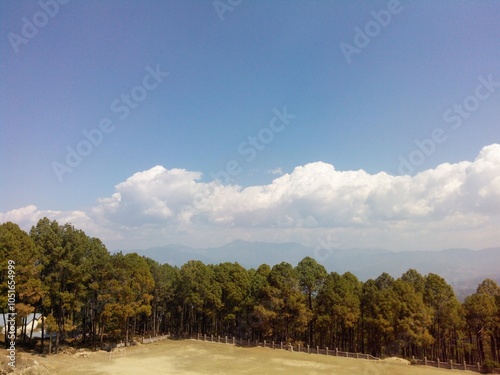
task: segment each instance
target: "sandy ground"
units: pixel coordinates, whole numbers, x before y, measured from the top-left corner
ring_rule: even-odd
[[[112,359],[108,352],[83,352],[60,354],[44,358],[38,356],[34,359],[38,365],[22,372],[26,375],[36,375],[57,374],[62,375],[129,375],[144,374],[148,375],[165,374],[184,374],[189,375],[212,374],[255,374],[318,375],[322,374],[349,375],[429,375],[478,374],[470,371],[441,369],[419,366],[411,366],[394,360],[374,361],[293,352],[263,348],[242,348],[229,345],[192,340],[178,341],[167,340],[167,341],[127,348],[126,355],[117,352]]]

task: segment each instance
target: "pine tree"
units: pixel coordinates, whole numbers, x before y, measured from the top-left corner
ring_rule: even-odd
[[[316,315],[314,311],[313,301],[315,298],[321,286],[324,282],[327,276],[327,272],[325,268],[310,257],[307,257],[300,261],[296,268],[298,274],[301,289],[307,299],[307,305],[311,318],[309,321],[309,329],[308,342],[311,347],[313,344],[313,328]]]

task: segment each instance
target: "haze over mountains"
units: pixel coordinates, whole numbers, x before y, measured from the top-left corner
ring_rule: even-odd
[[[478,284],[486,278],[491,278],[500,283],[500,248],[491,248],[479,250],[461,249],[449,249],[438,251],[408,251],[394,252],[382,249],[353,249],[343,250],[319,246],[315,248],[305,246],[298,243],[276,243],[250,242],[238,240],[219,247],[197,249],[181,245],[170,245],[137,251],[139,254],[147,256],[161,263],[167,263],[171,265],[181,266],[189,260],[199,260],[207,264],[216,264],[226,262],[237,262],[246,268],[255,268],[264,263],[272,266],[284,261],[295,265],[306,256],[312,257],[330,272],[334,271],[339,273],[350,272],[357,276],[361,281],[377,277],[385,271],[396,278],[412,267],[422,274],[435,273],[445,278],[454,288],[457,296],[461,299],[474,292]]]

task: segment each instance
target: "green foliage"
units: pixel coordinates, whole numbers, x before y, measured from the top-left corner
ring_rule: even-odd
[[[471,334],[475,336],[478,344],[479,361],[494,360],[499,358],[498,352],[498,348],[500,329],[500,316],[499,289],[498,285],[490,279],[487,279],[479,285],[476,293],[466,298],[464,303],[465,317],[467,324],[471,331]]]
[[[353,352],[367,352],[377,356],[392,355],[459,362],[482,363],[485,369],[491,369],[500,358],[500,287],[492,280],[486,278],[462,305],[457,299],[451,286],[437,274],[422,275],[412,268],[397,279],[386,273],[362,283],[352,274],[327,273],[324,267],[308,256],[295,267],[285,262],[272,266],[263,264],[256,269],[247,270],[236,262],[208,265],[193,259],[179,268],[134,254],[110,254],[103,243],[68,224],[61,225],[44,217],[31,230],[29,235],[13,223],[0,224],[0,302],[7,307],[7,259],[16,261],[16,308],[21,318],[32,312],[41,312],[45,317],[45,330],[57,333],[56,348],[65,335],[77,332],[81,334],[82,341],[101,342],[107,337],[124,338],[128,343],[129,337],[139,334],[155,334],[168,331],[183,335],[205,334],[235,336],[256,340],[308,343]]]
[[[306,257],[297,265],[296,270],[298,274],[300,286],[304,294],[308,296],[309,302],[309,308],[312,309],[312,296],[317,293],[319,289],[324,282],[327,275],[326,269],[321,265],[317,263],[314,259],[310,257]]]
[[[0,287],[0,302],[3,309],[7,306],[7,300],[8,260],[15,261],[15,274],[17,301],[16,311],[19,313],[19,317],[24,317],[29,313],[34,312],[34,307],[40,300],[43,293],[40,278],[41,267],[39,263],[39,257],[36,246],[28,234],[20,229],[19,225],[9,222],[0,225],[0,280],[2,280]]]

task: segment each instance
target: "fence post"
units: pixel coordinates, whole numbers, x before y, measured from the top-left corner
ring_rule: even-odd
[[[298,350],[299,354],[301,350],[300,348],[300,344],[298,344]]]
[[[197,337],[198,342],[199,340],[199,336],[200,334],[198,332]]]
[[[356,358],[359,359],[359,353],[357,351],[356,356]]]
[[[264,348],[266,348],[266,340],[263,341]]]
[[[427,357],[424,357],[424,365],[427,366]]]
[[[450,358],[450,362],[449,360],[450,364],[450,369],[453,370],[453,362]]]
[[[437,368],[440,368],[440,362],[438,357],[437,360]]]
[[[290,349],[289,349],[292,353],[293,351],[293,347],[291,343],[290,344]]]
[[[310,347],[308,343],[307,348],[307,353],[310,354]]]
[[[275,349],[275,343],[276,342],[272,341],[272,349]]]
[[[204,341],[206,341],[206,334],[204,334]]]
[[[319,354],[319,346],[316,346],[316,354]]]
[[[326,354],[328,357],[328,347],[326,347]]]
[[[467,366],[466,361],[463,362],[464,370],[467,370]]]
[[[218,343],[220,343],[220,335],[218,335]]]
[[[335,348],[335,356],[338,356],[338,348]]]
[[[225,343],[226,345],[228,341],[228,337],[226,336],[225,336]]]
[[[480,364],[478,361],[476,365],[477,365],[477,372],[480,372],[481,368],[480,369]]]
[[[235,345],[235,338],[233,335],[232,342],[233,340],[233,345]]]
[[[283,348],[283,344],[284,343],[280,342],[280,347],[281,351]]]
[[[213,335],[211,333],[211,342],[213,342]]]

